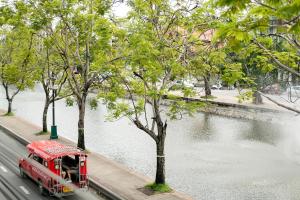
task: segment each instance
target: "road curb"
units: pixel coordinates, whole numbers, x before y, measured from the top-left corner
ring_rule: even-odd
[[[14,132],[8,128],[4,126],[1,124],[0,125],[0,130],[1,130],[7,134],[8,134],[14,138],[22,144],[26,146],[26,145],[30,143],[30,142],[18,134]]]
[[[111,200],[126,200],[126,199],[121,197],[117,194],[113,192],[105,186],[101,185],[94,180],[94,179],[89,177],[89,186],[95,190],[97,192],[101,194],[107,198]],[[1,124],[0,125],[0,130],[1,130],[5,133],[14,138],[18,141],[25,146],[31,142],[29,141],[23,137],[6,127]]]
[[[89,177],[88,180],[89,178],[89,187],[93,188],[95,190],[106,197],[107,198],[113,200],[126,200],[126,199],[121,197],[106,187],[98,184],[93,178]]]

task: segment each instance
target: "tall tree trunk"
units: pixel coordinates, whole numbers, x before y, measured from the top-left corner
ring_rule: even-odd
[[[13,113],[12,112],[12,104],[13,98],[10,97],[9,93],[8,89],[9,91],[8,85],[3,83],[2,84],[5,90],[6,96],[6,97],[8,104],[7,114]]]
[[[85,110],[85,106],[86,96],[85,96],[81,98],[82,99],[78,101],[79,114],[78,127],[78,141],[77,146],[82,149],[85,150],[85,146],[84,133],[84,126]]]
[[[7,114],[13,113],[12,112],[12,99],[8,99],[8,107]]]
[[[164,148],[165,144],[166,128],[166,124],[165,126],[162,124],[157,124],[158,128],[158,142],[156,143],[157,153],[157,165],[155,183],[158,184],[165,184],[165,161]]]
[[[47,123],[47,119],[48,109],[50,104],[50,100],[49,97],[46,97],[45,103],[44,106],[42,121],[43,127],[43,132],[48,132]]]
[[[208,74],[202,78],[204,78],[205,93],[205,96],[211,96],[210,80],[210,75]]]
[[[262,104],[263,102],[261,94],[257,91],[256,90],[253,94],[253,103],[256,104]]]

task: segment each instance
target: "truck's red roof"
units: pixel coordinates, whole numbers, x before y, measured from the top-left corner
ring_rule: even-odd
[[[69,155],[75,155],[84,154],[83,152],[76,148],[77,147],[62,144],[52,140],[43,140],[41,141],[36,141],[31,143],[27,145],[28,150],[37,154],[46,160],[51,160],[58,157]]]

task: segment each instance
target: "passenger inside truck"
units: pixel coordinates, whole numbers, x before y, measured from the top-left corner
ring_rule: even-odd
[[[68,181],[68,180],[71,181],[71,175],[68,169],[67,169],[63,167],[62,170],[62,178]]]
[[[66,176],[68,175],[72,181],[73,181],[77,182],[78,180],[79,173],[78,169],[79,163],[79,156],[77,155],[75,156],[66,156],[62,157],[62,168],[65,169],[66,175]]]

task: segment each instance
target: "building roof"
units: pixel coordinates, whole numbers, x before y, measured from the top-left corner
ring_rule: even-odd
[[[41,141],[36,141],[31,143],[27,145],[28,150],[33,153],[35,153],[41,157],[45,160],[51,160],[55,158],[64,156],[69,155],[75,155],[86,154],[74,146],[66,145],[62,144],[56,141],[50,140],[43,140]]]

